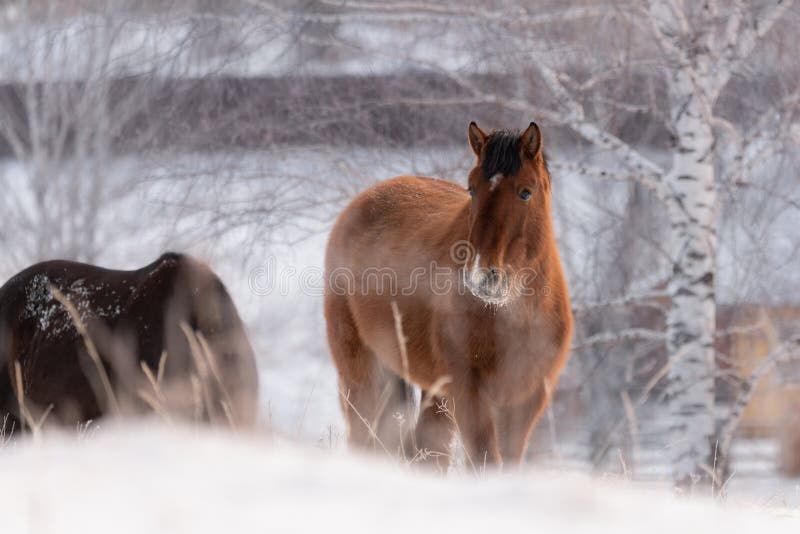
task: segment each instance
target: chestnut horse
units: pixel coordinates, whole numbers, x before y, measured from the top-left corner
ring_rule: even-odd
[[[243,424],[251,422],[256,414],[257,381],[254,355],[236,309],[224,285],[208,267],[190,257],[168,252],[146,267],[131,271],[110,270],[70,261],[48,261],[31,266],[10,279],[0,290],[0,426],[19,428],[23,408],[36,420],[51,410],[45,422],[71,425],[92,420],[113,411],[140,413],[148,404],[170,416],[193,416]],[[91,344],[99,358],[92,359]],[[85,338],[76,325],[85,327]],[[148,379],[146,367],[153,380]]]
[[[467,135],[478,161],[469,174],[467,189],[447,181],[417,176],[401,176],[381,182],[360,193],[341,213],[330,234],[326,255],[326,289],[324,301],[328,340],[339,377],[343,408],[351,445],[409,453],[446,466],[452,433],[457,431],[473,466],[520,463],[530,432],[547,401],[568,351],[572,321],[568,294],[553,235],[550,202],[550,179],[543,154],[541,131],[533,122],[522,134],[498,130],[486,136],[473,121]],[[414,431],[409,433],[414,450],[404,449],[403,424],[408,418],[409,383],[420,387],[423,399]]]

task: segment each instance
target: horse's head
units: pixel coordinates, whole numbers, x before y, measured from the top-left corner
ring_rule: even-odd
[[[472,121],[468,131],[469,142],[478,159],[468,178],[468,186],[471,197],[469,212],[469,228],[468,239],[474,252],[465,269],[465,283],[472,293],[488,303],[501,305],[520,293],[515,286],[519,281],[521,272],[526,270],[525,279],[533,275],[533,262],[546,245],[550,236],[550,218],[549,203],[550,181],[542,151],[542,137],[539,127],[534,122],[523,132],[496,131],[487,135]]]

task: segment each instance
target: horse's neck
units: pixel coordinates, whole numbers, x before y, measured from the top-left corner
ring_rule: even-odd
[[[552,254],[556,249],[556,244],[555,235],[553,227],[552,216],[548,208],[545,215],[537,225],[536,231],[538,232],[538,255],[543,256],[543,261],[552,260],[557,261],[557,254]]]
[[[469,201],[467,201],[455,211],[447,230],[448,237],[451,243],[455,243],[461,241],[466,241],[469,234]]]
[[[559,255],[557,249],[551,214],[548,212],[537,229],[538,235],[538,240],[537,249],[534,256],[534,262],[545,281],[561,271]]]

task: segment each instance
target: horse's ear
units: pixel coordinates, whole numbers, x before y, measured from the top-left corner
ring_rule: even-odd
[[[481,151],[485,144],[486,135],[484,133],[477,125],[474,121],[470,123],[468,130],[468,137],[470,145],[472,149],[476,156],[480,157]]]
[[[541,155],[542,147],[542,135],[540,129],[536,123],[532,122],[523,133],[521,137],[520,146],[521,154],[523,158],[536,159]]]

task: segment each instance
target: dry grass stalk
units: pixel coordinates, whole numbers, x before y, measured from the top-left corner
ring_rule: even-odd
[[[402,316],[396,301],[392,300],[390,303],[393,315],[395,331],[401,358],[403,373],[404,387],[408,387],[411,385],[407,347],[407,339],[404,333],[402,325]],[[406,412],[409,417],[413,417],[414,411],[413,400],[406,396]],[[412,427],[411,432],[412,447],[416,451],[418,450],[415,433]],[[401,440],[400,438],[401,452],[405,457],[405,452],[404,439],[402,439],[402,428],[403,420],[400,424]]]
[[[460,437],[461,433],[455,414],[455,401],[452,412],[447,405],[447,399],[443,397],[441,402],[437,406],[437,414],[444,414],[451,422],[459,435]],[[478,474],[480,473],[466,447],[465,448],[462,443],[462,451],[463,449],[467,461],[474,474]],[[483,469],[485,473],[486,459],[484,458]]]
[[[200,344],[195,334],[189,325],[182,321],[180,327],[184,334],[189,344],[190,350],[197,372],[197,383],[202,401],[202,406],[204,406],[209,419],[213,419],[214,407],[210,392],[210,371],[203,355]]]
[[[0,449],[4,448],[10,441],[15,429],[13,422],[9,427],[9,414],[7,414],[3,417],[2,424],[0,427]]]
[[[236,420],[234,410],[234,404],[232,399],[223,380],[217,364],[216,356],[202,333],[196,332],[195,334],[201,348],[212,377],[214,378],[222,395],[223,399],[220,403],[224,414],[228,422],[232,427],[236,425]]]
[[[373,439],[379,444],[388,457],[394,459],[394,456],[387,448],[374,430],[372,425],[361,414],[352,403],[349,398],[349,392],[346,393],[340,389],[340,394],[343,399],[353,411],[368,431]]]
[[[188,342],[197,373],[193,388],[196,402],[198,394],[205,406],[209,419],[213,419],[215,408],[212,392],[213,388],[212,380],[217,386],[223,398],[218,402],[223,415],[229,426],[235,427],[237,422],[233,401],[228,392],[218,367],[214,353],[204,336],[200,333],[194,331],[187,323],[182,322],[180,326]],[[199,420],[201,414],[195,413],[195,417]]]
[[[88,333],[87,329],[74,305],[58,289],[51,285],[48,289],[53,297],[67,310],[76,329],[82,337],[84,344],[91,359],[95,366],[106,397],[106,402],[110,405],[113,412],[117,415],[121,414],[120,406],[113,390],[110,380],[97,349],[94,343]]]
[[[194,418],[195,424],[199,423],[202,417],[203,407],[203,399],[202,386],[200,380],[197,375],[193,373],[190,377],[190,381],[192,389],[194,412]]]
[[[38,420],[35,419],[26,405],[24,393],[24,383],[22,377],[22,370],[19,362],[14,362],[15,378],[16,386],[17,400],[20,410],[23,431],[26,423],[31,430],[33,437],[35,443],[41,440],[41,429],[46,419],[53,408],[52,404],[48,406]]]
[[[146,378],[152,389],[152,393],[142,388],[138,389],[138,395],[151,409],[162,417],[166,421],[172,423],[172,418],[167,407],[167,400],[163,393],[163,381],[164,373],[167,357],[167,352],[163,350],[159,361],[156,376],[152,371],[145,361],[140,361],[141,368]]]

